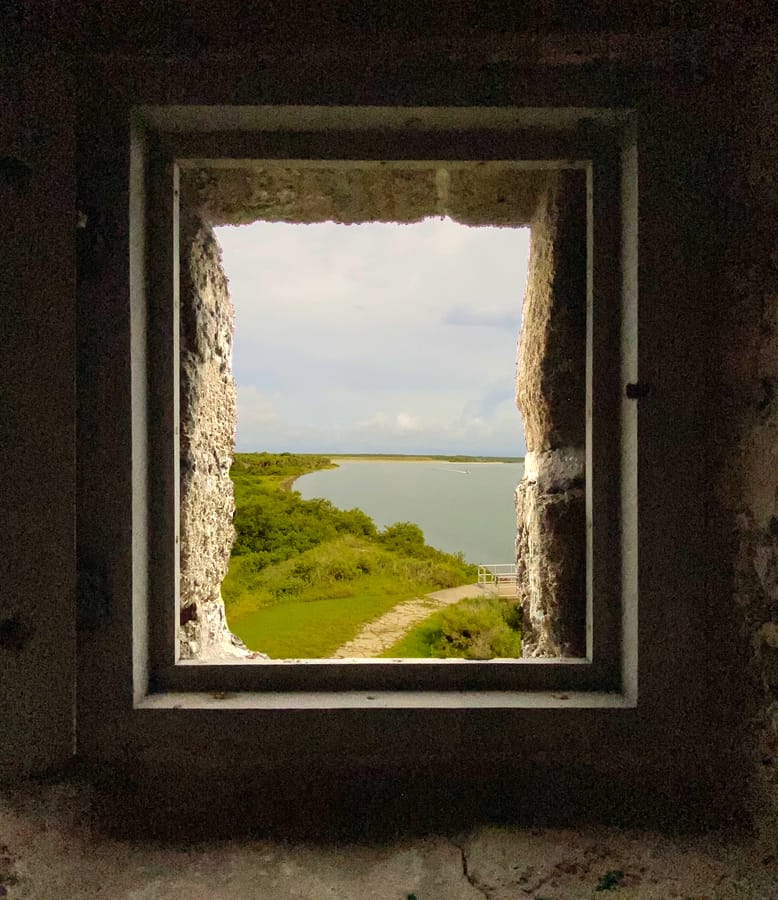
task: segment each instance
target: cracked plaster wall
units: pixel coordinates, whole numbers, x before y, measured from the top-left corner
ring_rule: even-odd
[[[733,585],[732,623],[722,622],[718,641],[741,639],[755,688],[746,733],[756,775],[752,792],[756,821],[774,838],[778,815],[778,235],[778,166],[778,97],[773,89],[778,72],[775,55],[758,48],[738,58],[722,81],[721,103],[716,110],[717,125],[726,130],[715,165],[722,188],[717,206],[728,225],[727,242],[717,247],[715,274],[729,298],[720,333],[719,362],[711,376],[723,401],[713,426],[716,436],[716,492],[727,519],[717,579]]]

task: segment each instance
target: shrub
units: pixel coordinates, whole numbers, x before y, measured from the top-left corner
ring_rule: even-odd
[[[332,507],[333,512],[337,514],[336,523],[336,527],[339,533],[347,533],[372,538],[376,538],[377,530],[375,524],[371,518],[359,508],[355,508],[348,510],[342,510]]]
[[[389,549],[398,552],[411,556],[415,556],[426,549],[423,532],[419,526],[410,522],[398,522],[385,528],[383,532],[378,534],[378,540]]]
[[[520,616],[514,603],[494,598],[468,598],[440,612],[440,630],[431,635],[431,655],[443,658],[487,659],[497,657],[519,657],[521,648],[521,633],[515,626],[519,623]]]

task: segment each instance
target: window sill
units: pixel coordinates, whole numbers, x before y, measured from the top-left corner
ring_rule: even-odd
[[[638,700],[625,694],[598,692],[570,692],[450,691],[300,692],[179,693],[173,692],[146,695],[136,703],[135,708],[149,710],[237,709],[256,710],[393,709],[634,709]]]

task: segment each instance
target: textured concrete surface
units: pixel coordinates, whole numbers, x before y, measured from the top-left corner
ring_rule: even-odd
[[[516,399],[522,418],[527,449],[534,453],[558,448],[582,446],[585,440],[586,358],[586,249],[587,245],[585,191],[582,172],[559,173],[558,180],[540,194],[531,225],[531,249],[518,350],[516,381]]]
[[[231,367],[234,313],[221,260],[221,250],[210,226],[195,217],[188,217],[182,230],[181,301],[181,418],[180,422],[181,496],[181,628],[180,637],[181,657],[204,659],[225,656],[248,656],[248,652],[228,630],[220,587],[226,573],[234,537],[234,494],[229,472],[233,456],[237,412],[235,385]]]
[[[523,226],[528,224],[539,192],[550,177],[543,170],[529,171],[495,163],[474,167],[457,166],[451,163],[407,166],[402,168],[379,168],[365,164],[349,167],[321,164],[306,168],[278,165],[250,169],[200,169],[185,173],[182,185],[184,200],[213,224],[242,224],[259,220],[297,222],[335,221],[349,224],[368,221],[397,222],[415,222],[430,216],[449,216],[462,224],[481,225]]]
[[[552,492],[543,490],[538,484],[524,477],[516,489],[516,504],[518,535],[516,540],[518,597],[523,609],[524,629],[521,652],[524,657],[579,657],[585,655],[586,567],[586,544],[585,493],[581,480],[569,483],[563,490]]]
[[[192,844],[186,840],[186,821],[180,822],[181,840],[168,844],[129,841],[106,837],[90,827],[89,793],[78,786],[67,784],[0,792],[0,896],[14,900],[224,900],[514,900],[579,900],[607,896],[663,900],[671,898],[768,900],[778,895],[778,864],[771,854],[736,839],[719,836],[671,836],[593,827],[574,830],[483,827],[458,835],[432,835],[383,843],[293,844],[259,839]]]
[[[584,477],[585,467],[586,348],[586,235],[584,185],[579,172],[567,172],[541,194],[532,223],[531,253],[518,348],[516,376],[516,402],[521,414],[528,452],[524,475],[516,491],[517,534],[516,539],[517,590],[525,621],[521,653],[526,657],[585,656],[586,550]]]

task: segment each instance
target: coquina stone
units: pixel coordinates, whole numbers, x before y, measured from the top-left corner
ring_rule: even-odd
[[[359,164],[349,167],[323,163],[313,166],[295,166],[270,163],[249,169],[204,169],[185,172],[182,177],[182,196],[188,208],[195,209],[213,225],[250,223],[257,220],[313,223],[328,221],[345,223],[384,222],[411,223],[432,216],[448,216],[462,224],[518,226],[527,226],[535,209],[538,195],[551,177],[545,170],[518,169],[499,162],[488,162],[476,167],[452,164],[415,164],[411,169]]]
[[[180,537],[180,658],[216,658],[224,656],[249,656],[249,651],[228,630],[220,587],[227,570],[234,537],[233,525],[234,497],[229,472],[233,455],[236,418],[236,392],[231,367],[233,312],[226,277],[221,264],[221,251],[210,226],[193,215],[185,218],[181,228],[180,383]]]
[[[527,449],[536,452],[567,446],[583,447],[585,439],[585,423],[586,273],[586,218],[583,173],[570,172],[558,175],[558,180],[541,194],[532,222],[530,262],[522,315],[522,327],[519,341],[516,392],[517,404],[523,420]]]
[[[576,657],[585,655],[586,566],[585,537],[585,499],[583,486],[572,486],[561,492],[548,492],[535,482],[524,480],[517,487],[516,502],[518,527],[517,542],[517,575],[518,595],[524,615],[523,657]]]
[[[563,172],[541,192],[532,222],[531,254],[517,361],[516,401],[522,417],[528,450],[525,462],[525,474],[516,491],[517,530],[516,549],[518,596],[524,619],[522,654],[527,657],[584,656],[585,648],[586,573],[585,480],[586,225],[585,194],[582,172]]]
[[[542,491],[550,493],[555,493],[566,489],[573,484],[579,483],[583,481],[585,470],[585,451],[583,447],[564,447],[553,450],[542,452],[536,452],[528,451],[525,457],[524,468],[524,478],[530,482],[535,482]]]

